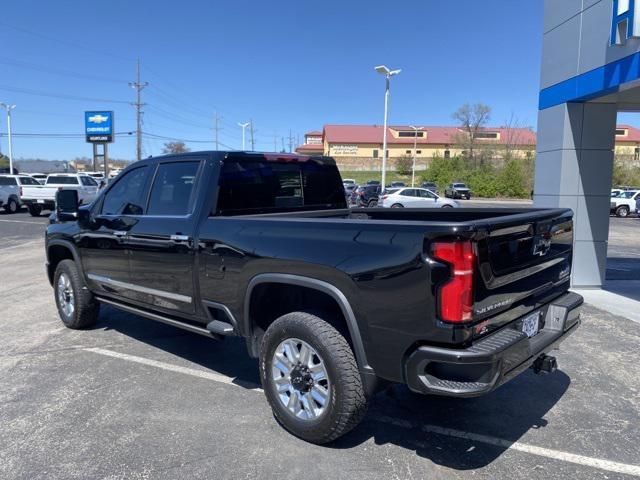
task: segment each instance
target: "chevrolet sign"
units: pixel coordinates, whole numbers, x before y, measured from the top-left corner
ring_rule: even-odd
[[[92,143],[111,143],[113,140],[113,111],[102,111],[98,112],[92,111],[90,112],[85,112],[85,129],[86,141]]]

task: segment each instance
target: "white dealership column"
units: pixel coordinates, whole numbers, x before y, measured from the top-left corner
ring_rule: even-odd
[[[605,278],[609,220],[610,194],[613,166],[613,156],[617,111],[616,104],[590,103],[567,103],[539,111],[538,135],[534,195],[534,206],[539,207],[568,207],[574,211],[574,250],[572,284],[576,287],[601,287]]]

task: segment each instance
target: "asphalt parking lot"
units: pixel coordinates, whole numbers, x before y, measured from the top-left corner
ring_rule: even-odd
[[[640,478],[640,357],[638,324],[586,305],[581,327],[558,352],[559,371],[542,377],[529,371],[486,397],[464,400],[418,396],[397,385],[375,396],[365,419],[357,429],[330,446],[318,447],[293,438],[277,425],[259,388],[256,362],[247,357],[242,340],[217,342],[109,308],[102,308],[99,324],[83,332],[65,329],[58,318],[51,289],[44,274],[43,233],[48,219],[1,213],[0,218],[0,277],[4,288],[0,303],[0,426],[0,479],[78,478],[369,478],[547,478]],[[640,279],[640,218],[612,219],[607,276]]]

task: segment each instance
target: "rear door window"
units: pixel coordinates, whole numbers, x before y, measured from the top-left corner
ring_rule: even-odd
[[[88,176],[81,176],[80,179],[84,187],[85,186],[97,186],[97,182],[92,178]]]
[[[190,213],[191,200],[200,163],[200,161],[180,161],[182,162],[163,163],[158,166],[151,192],[147,214],[150,215],[185,215]]]
[[[22,185],[41,185],[36,180],[30,177],[19,177],[19,183]]]
[[[148,165],[133,169],[117,180],[105,195],[101,211],[103,215],[143,215],[148,192],[148,187],[150,167]]]

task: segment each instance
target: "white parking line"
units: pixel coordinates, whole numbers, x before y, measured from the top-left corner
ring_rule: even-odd
[[[501,448],[514,450],[534,455],[575,464],[599,469],[607,471],[640,477],[640,466],[622,463],[574,454],[557,450],[540,447],[519,442],[514,442],[494,437],[451,429],[429,424],[421,426],[424,432],[477,442]],[[262,392],[261,386],[248,382],[239,382],[231,377],[217,373],[184,367],[101,348],[86,348],[82,350],[110,357],[154,367],[173,372],[181,373],[224,384],[249,388],[256,392]],[[387,424],[406,429],[413,429],[414,425],[409,421],[386,416],[381,416],[373,419],[374,421]]]
[[[0,219],[0,222],[17,223],[29,224],[40,225],[46,225],[46,223],[38,222],[26,221],[20,220],[16,220]]]

